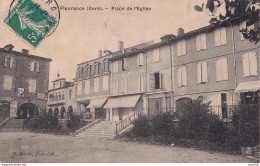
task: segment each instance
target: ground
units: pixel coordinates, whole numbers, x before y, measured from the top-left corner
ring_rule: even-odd
[[[79,138],[68,136],[58,136],[46,134],[39,134],[28,132],[0,132],[0,162],[17,163],[94,163],[130,163],[134,162],[143,163],[156,163],[160,162],[175,163],[185,163],[189,162],[196,163],[232,163],[236,162],[249,163],[252,161],[242,156],[236,155],[229,155],[222,153],[215,153],[202,151],[186,148],[143,144],[132,142],[125,142],[118,140],[87,138]]]

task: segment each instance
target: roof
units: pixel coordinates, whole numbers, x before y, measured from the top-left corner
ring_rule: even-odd
[[[22,56],[30,58],[39,59],[40,60],[47,61],[51,62],[52,60],[53,59],[38,56],[29,54],[26,54],[21,52],[13,51],[14,50],[9,51],[2,48],[0,48],[0,53],[10,54],[18,56]]]
[[[244,17],[240,17],[234,18],[230,20],[226,20],[220,23],[216,24],[211,24],[207,26],[191,31],[179,36],[173,36],[171,39],[162,41],[157,43],[155,43],[131,52],[126,52],[126,53],[122,55],[118,55],[114,56],[108,60],[110,60],[113,61],[134,55],[141,53],[157,48],[168,45],[181,40],[186,39],[199,34],[202,33],[212,31],[217,28],[223,26],[229,26],[232,24],[237,24],[243,20],[247,20],[246,19],[251,16],[242,16]]]

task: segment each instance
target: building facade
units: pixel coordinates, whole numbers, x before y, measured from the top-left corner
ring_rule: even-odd
[[[52,85],[50,89],[48,91],[47,112],[49,115],[53,115],[59,118],[60,119],[66,119],[70,116],[73,115],[74,110],[76,107],[74,100],[75,102],[75,92],[74,83],[72,82],[67,82],[65,78],[60,78],[60,77],[59,73],[56,80],[52,81]]]
[[[10,44],[0,49],[0,107],[0,111],[6,111],[10,112],[10,118],[26,118],[32,116],[38,115],[41,111],[45,111],[46,107],[47,96],[49,80],[49,71],[51,59],[41,57],[33,55],[30,55],[28,50],[23,49],[21,53],[13,50],[14,46]]]
[[[75,80],[75,98],[77,113],[84,114],[86,119],[106,119],[107,110],[103,108],[104,104],[105,104],[110,93],[110,64],[109,59],[112,55],[109,51],[105,51],[107,55],[102,56],[102,51],[99,51],[98,58],[82,63],[77,65],[77,70]]]
[[[258,101],[260,84],[259,79],[259,44],[255,45],[244,39],[239,30],[245,27],[246,21],[244,20],[236,20],[229,24],[223,24],[220,26],[208,26],[192,32],[182,34],[177,38],[173,44],[173,57],[174,61],[173,65],[174,71],[174,93],[175,91],[174,100],[176,106],[188,100],[197,98],[200,96],[205,97],[206,101],[210,101],[214,112],[224,119],[228,117],[230,113],[229,106],[238,104],[243,98],[247,98],[248,102],[255,105]],[[254,25],[248,28],[256,28]]]

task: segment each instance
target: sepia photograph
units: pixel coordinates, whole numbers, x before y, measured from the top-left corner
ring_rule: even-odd
[[[200,163],[217,164],[238,164],[258,166],[260,157],[259,129],[260,75],[260,0],[86,0],[0,0],[0,162],[2,166],[22,166],[39,163],[46,165],[56,164],[125,163],[146,163],[196,164]]]

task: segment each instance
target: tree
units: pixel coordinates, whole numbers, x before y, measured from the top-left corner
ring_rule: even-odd
[[[258,43],[260,39],[260,27],[258,26],[257,28],[253,29],[249,29],[248,27],[256,23],[259,19],[260,4],[260,0],[205,0],[205,2],[201,4],[203,5],[198,5],[194,6],[194,9],[199,12],[203,12],[208,13],[211,18],[210,19],[209,23],[212,24],[217,24],[221,23],[225,21],[230,21],[237,18],[245,18],[247,19],[246,24],[246,28],[240,29],[240,31],[243,35],[246,40],[247,38],[250,42],[254,42],[254,45]]]

